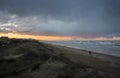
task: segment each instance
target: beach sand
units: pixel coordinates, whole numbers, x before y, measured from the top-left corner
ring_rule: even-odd
[[[0,48],[0,78],[120,78],[120,57],[116,57],[114,56],[97,53],[93,52],[89,53],[89,51],[85,50],[72,48],[63,46],[55,45],[50,44],[41,42],[35,40],[31,40],[13,39],[8,39],[3,42],[0,43],[0,44],[4,44],[3,46],[1,45]]]
[[[57,51],[54,51],[62,54],[64,54],[64,56],[69,58],[71,60],[78,63],[80,62],[80,63],[94,67],[98,69],[99,70],[110,73],[114,75],[116,75],[120,77],[120,57],[109,55],[99,53],[93,52],[92,51],[90,55],[89,52],[90,51],[79,49],[73,48],[64,46],[56,45],[51,45],[57,49]],[[49,44],[48,44],[48,45],[52,46]]]

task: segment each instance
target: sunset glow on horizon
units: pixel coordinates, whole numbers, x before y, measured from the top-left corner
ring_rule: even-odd
[[[25,34],[13,33],[0,33],[0,37],[4,37],[5,36],[11,38],[15,38],[28,39],[42,40],[51,41],[63,41],[76,40],[120,40],[120,37],[115,37],[109,38],[103,37],[89,38],[85,38],[79,37],[75,39],[71,36],[51,36],[37,35],[31,35],[27,34],[29,35]]]
[[[47,0],[18,0],[20,1],[14,0],[0,0],[0,36],[7,36],[10,38],[28,38],[39,40],[120,40],[120,4],[119,6],[120,1],[116,0],[85,0],[52,0],[54,1],[49,0],[45,1]]]
[[[38,35],[31,35],[19,34],[7,33],[9,34],[1,33],[0,32],[0,37],[5,36],[9,37],[10,38],[19,38],[26,39],[30,39],[43,40],[48,40],[46,41],[50,40],[48,41],[57,40],[71,40],[71,37],[67,37],[66,35],[66,37],[58,36],[46,36],[40,35],[42,36]]]

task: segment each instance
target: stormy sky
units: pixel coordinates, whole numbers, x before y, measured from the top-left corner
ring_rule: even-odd
[[[91,37],[107,37],[120,36],[120,0],[0,0],[0,32],[3,33],[18,33],[25,34],[44,35],[50,35],[55,36],[53,35],[66,36],[81,36],[86,38]]]

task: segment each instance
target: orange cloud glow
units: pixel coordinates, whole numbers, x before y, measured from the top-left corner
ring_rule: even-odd
[[[69,36],[48,36],[34,35],[30,35],[15,33],[0,33],[0,37],[4,36],[8,36],[10,38],[16,38],[29,39],[43,40],[51,41],[56,40],[56,41],[59,40],[57,41],[61,40],[120,40],[120,37],[115,37],[109,38],[103,37],[89,38],[85,39],[87,38],[78,37],[75,39],[73,37]]]
[[[43,40],[51,40],[49,41],[54,40],[71,40],[71,37],[63,36],[65,37],[61,36],[40,36],[36,35],[38,36],[34,35],[30,35],[20,34],[6,33],[8,34],[4,33],[0,33],[0,37],[4,36],[8,36],[10,38],[25,38],[30,39]]]

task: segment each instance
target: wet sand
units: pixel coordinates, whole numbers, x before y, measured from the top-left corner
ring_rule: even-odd
[[[98,69],[99,70],[110,73],[114,75],[116,75],[120,77],[120,72],[119,74],[120,70],[120,57],[113,56],[99,53],[93,52],[92,51],[90,55],[89,53],[90,52],[86,50],[73,48],[64,46],[56,45],[49,44],[47,44],[51,46],[51,45],[57,49],[57,51],[54,51],[62,54],[64,54],[65,57],[67,57],[73,61],[79,63],[79,62],[87,65],[92,66]]]

